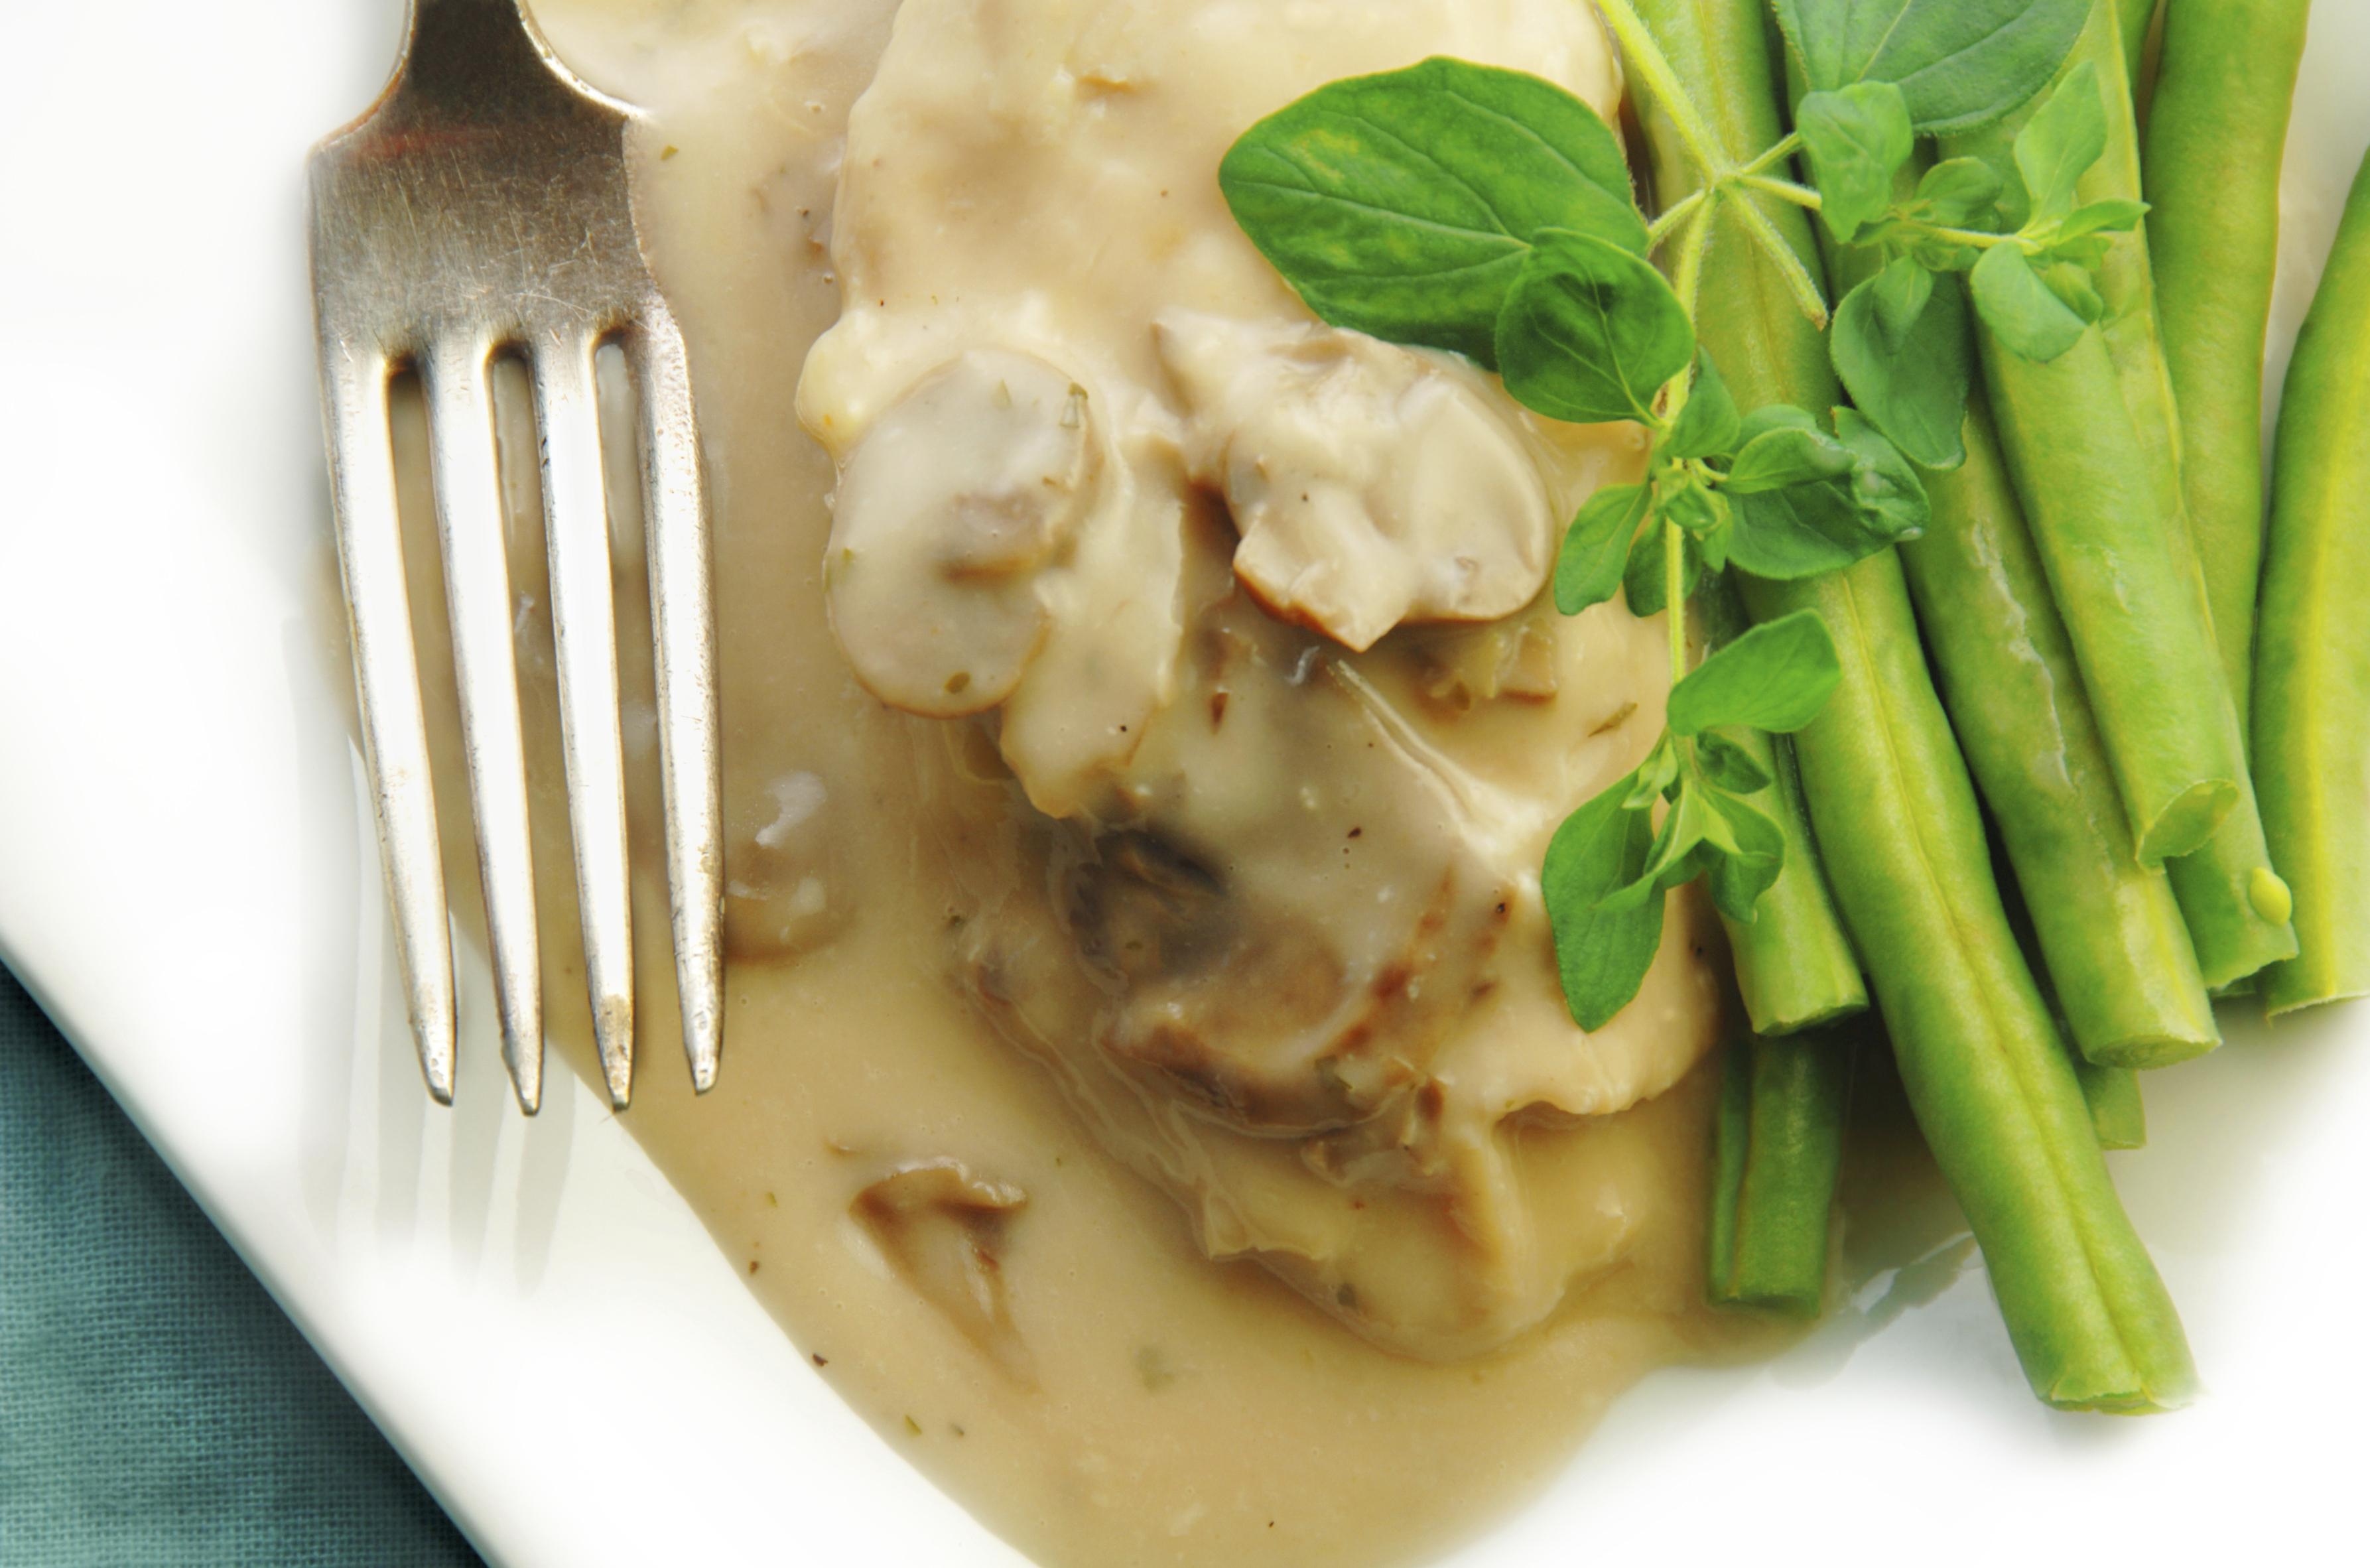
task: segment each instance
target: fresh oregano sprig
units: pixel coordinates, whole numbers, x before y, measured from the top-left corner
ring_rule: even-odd
[[[1957,435],[1947,372],[1938,391],[1903,363],[1924,340],[1954,329],[1963,382],[1965,322],[1953,273],[1996,251],[2053,268],[2105,228],[2057,202],[2058,167],[2079,159],[2079,122],[2036,140],[2030,219],[2010,234],[1969,228],[2000,202],[2007,180],[1942,165],[1909,202],[1895,201],[1894,177],[1920,132],[1970,127],[2014,110],[2044,86],[2078,33],[2088,0],[1779,0],[1789,35],[1819,50],[1804,129],[1743,164],[1728,164],[1628,0],[1602,0],[1632,73],[1673,121],[1703,174],[1702,188],[1650,224],[1636,207],[1617,138],[1587,104],[1536,76],[1447,59],[1322,86],[1245,132],[1221,163],[1220,187],[1246,234],[1322,319],[1403,344],[1460,352],[1500,374],[1510,395],[1541,414],[1574,422],[1636,421],[1651,436],[1643,479],[1594,493],[1568,528],[1552,577],[1558,609],[1574,615],[1623,592],[1632,614],[1667,612],[1672,683],[1665,729],[1638,768],[1573,813],[1551,840],[1541,877],[1568,1004],[1582,1028],[1598,1029],[1635,996],[1661,940],[1664,891],[1698,877],[1727,917],[1743,922],[1783,866],[1783,833],[1757,801],[1772,781],[1735,731],[1789,732],[1812,721],[1841,676],[1833,639],[1807,611],[1754,628],[1690,669],[1685,605],[1702,573],[1733,567],[1784,580],[1840,569],[1918,532],[1927,511],[1916,467]],[[1846,376],[1860,409],[1739,409],[1694,337],[1695,292],[1715,220],[1731,214],[1775,264],[1805,313],[1826,324],[1824,293],[1748,192],[1799,201],[1906,262],[1850,295],[1853,353],[1877,342],[1882,357]],[[1807,148],[1816,183],[1800,186],[1773,171]],[[2069,286],[2031,271],[2053,299]]]
[[[2091,13],[2091,0],[1771,0],[1777,18],[1812,92],[1835,92],[1868,81],[1897,86],[1917,135],[1933,135],[1968,131],[2001,120],[2029,101],[2042,89],[2068,55]]]
[[[1835,312],[1829,349],[1837,375],[1857,403],[1900,449],[1927,467],[1949,468],[1964,459],[1961,433],[1972,377],[1965,294],[1953,274],[1964,272],[1974,309],[2007,348],[2042,362],[2068,351],[2105,308],[2093,279],[2113,235],[2134,229],[2147,209],[2129,199],[2076,204],[2078,181],[2105,152],[2107,121],[2097,69],[2087,62],[2065,77],[2013,138],[2013,167],[2001,171],[1975,158],[1950,159],[1927,170],[1906,200],[1898,196],[1901,171],[1913,156],[1915,122],[1905,92],[1889,82],[1867,81],[1807,95],[1797,112],[1798,130],[1817,189],[1766,181],[1761,189],[1815,208],[1838,243],[1880,249],[1884,266],[1847,295]]]
[[[1967,289],[1945,273],[1967,273],[1974,309],[2013,351],[2044,361],[2065,352],[2104,308],[2091,278],[2113,234],[2134,228],[2146,209],[2131,201],[2073,205],[2077,182],[2105,148],[2105,112],[2095,70],[2073,72],[2017,135],[2010,169],[1966,157],[1937,165],[1903,201],[1894,184],[1918,137],[1969,131],[2009,115],[2040,94],[2069,53],[2092,9],[2086,0],[1773,0],[1773,8],[1810,90],[1797,109],[1797,131],[1740,167],[1726,163],[1627,0],[1599,0],[1635,75],[1660,104],[1678,103],[1671,122],[1703,179],[1699,198],[1746,190],[1817,209],[1838,242],[1882,248],[1888,265],[1836,307],[1830,346],[1837,375],[1864,415],[1919,466],[1947,470],[1964,459],[1961,434],[1972,374]],[[1729,203],[1800,302],[1814,290],[1801,263],[1748,201]],[[1811,163],[1812,184],[1797,184],[1775,171],[1799,152]],[[1805,303],[1806,314],[1824,328],[1826,313]]]
[[[1408,344],[1459,351],[1499,371],[1511,396],[1546,416],[1576,422],[1638,421],[1651,434],[1644,479],[1599,490],[1575,518],[1556,560],[1554,597],[1566,614],[1588,609],[1624,589],[1636,614],[1668,610],[1673,720],[1639,768],[1574,814],[1550,844],[1543,876],[1569,1002],[1583,1027],[1598,1028],[1634,996],[1661,939],[1663,891],[1701,875],[1721,908],[1743,921],[1783,865],[1783,833],[1756,800],[1772,783],[1752,753],[1721,729],[1798,727],[1818,709],[1837,678],[1833,641],[1813,615],[1762,627],[1690,672],[1685,603],[1700,572],[1734,561],[1772,576],[1796,576],[1848,563],[1923,525],[1923,497],[1906,463],[1847,409],[1830,425],[1790,407],[1742,414],[1694,339],[1692,300],[1717,203],[1700,203],[1676,230],[1672,278],[1648,260],[1649,228],[1632,202],[1617,139],[1587,105],[1533,76],[1437,58],[1401,72],[1329,84],[1246,133],[1221,165],[1221,185],[1247,233],[1323,318]]]

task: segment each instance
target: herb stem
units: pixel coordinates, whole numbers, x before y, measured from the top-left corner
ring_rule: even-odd
[[[1821,210],[1824,199],[1817,190],[1795,182],[1756,173],[1741,171],[1734,179],[1737,183],[1813,211]]]
[[[1704,175],[1706,188],[1716,186],[1731,172],[1720,154],[1719,145],[1662,50],[1628,0],[1595,0],[1599,9],[1614,33],[1627,69],[1637,76],[1671,121],[1687,153]]]
[[[1685,552],[1685,534],[1676,525],[1666,518],[1662,523],[1664,556],[1665,593],[1672,685],[1674,688],[1687,674],[1686,619],[1684,576]]]
[[[1716,184],[1697,194],[1710,197],[1699,205],[1685,230],[1674,268],[1674,291],[1692,325],[1700,291],[1700,279],[1708,240],[1720,202]],[[1673,686],[1686,675],[1686,617],[1685,589],[1685,536],[1678,527],[1665,518],[1663,528],[1665,586]],[[1665,420],[1676,421],[1691,395],[1692,363],[1671,380],[1665,389]]]
[[[1829,314],[1824,296],[1801,259],[1760,206],[1750,199],[1733,202],[1747,229],[1775,266],[1803,315],[1818,329],[1824,330],[1829,323]]]
[[[1803,144],[1800,133],[1789,133],[1737,171],[1740,178],[1763,174],[1800,150]]]
[[[1648,248],[1650,252],[1657,247],[1694,212],[1703,203],[1708,193],[1707,190],[1699,190],[1691,193],[1656,217],[1648,227]]]
[[[1628,0],[1596,0],[1600,11],[1614,33],[1627,65],[1666,115],[1685,153],[1702,175],[1698,194],[1717,195],[1724,186],[1742,183],[1803,205],[1817,206],[1817,193],[1788,181],[1768,179],[1760,173],[1800,145],[1800,135],[1789,133],[1741,170],[1727,160],[1720,145],[1680,84],[1669,61]],[[1803,264],[1757,205],[1748,201],[1737,204],[1750,233],[1770,257],[1803,314],[1823,330],[1830,317],[1824,296]],[[1666,220],[1677,217],[1684,202],[1664,214]],[[1659,234],[1650,228],[1650,243]]]
[[[1937,238],[1978,248],[1986,248],[2004,243],[2021,243],[2020,236],[1935,225],[1927,228],[1926,232]]]
[[[1699,215],[1687,231],[1674,268],[1674,286],[1683,309],[1692,325],[1697,312],[1702,268],[1718,204],[1718,187],[1708,187],[1672,210],[1674,213],[1684,212],[1693,203],[1703,201]],[[1689,380],[1686,372],[1676,378],[1674,415],[1685,399]]]

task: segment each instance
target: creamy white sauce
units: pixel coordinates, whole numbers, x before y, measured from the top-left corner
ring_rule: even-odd
[[[1557,526],[1596,482],[1635,475],[1634,433],[1543,425],[1465,365],[1323,333],[1232,227],[1213,182],[1217,156],[1244,125],[1323,81],[1447,52],[1539,71],[1608,108],[1616,86],[1593,23],[1556,0],[545,0],[537,15],[580,69],[656,115],[636,172],[651,259],[686,331],[713,478],[727,744],[729,1027],[721,1087],[695,1101],[679,1069],[662,883],[637,883],[639,1078],[627,1124],[833,1386],[987,1524],[1046,1563],[1380,1564],[1433,1553],[1545,1481],[1615,1393],[1652,1365],[1746,1349],[1754,1332],[1700,1308],[1699,1219],[1717,925],[1683,896],[1641,998],[1606,1031],[1582,1035],[1561,1007],[1536,878],[1560,814],[1634,764],[1661,721],[1661,627],[1611,607],[1567,620],[1536,599]],[[551,1028],[574,1066],[592,1071],[557,757],[530,429],[505,413]],[[639,560],[619,560],[636,863],[661,868]],[[437,739],[450,882],[475,885],[457,749]],[[426,508],[408,495],[420,625],[443,624]],[[1303,475],[1337,494],[1321,526],[1262,506]],[[1329,588],[1311,574],[1338,544],[1375,568]],[[1171,943],[1158,963],[1120,957],[1132,932]],[[1469,532],[1457,510],[1478,487],[1497,525]],[[1303,419],[1278,405],[1339,372]],[[633,538],[632,485],[616,484],[618,536]],[[1431,462],[1397,434],[1445,432]]]

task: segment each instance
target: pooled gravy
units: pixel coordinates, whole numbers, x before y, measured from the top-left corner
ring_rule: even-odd
[[[1762,1335],[1698,1304],[1717,925],[1682,894],[1640,1000],[1593,1036],[1562,1010],[1535,870],[1560,813],[1630,768],[1660,728],[1662,627],[1610,606],[1564,620],[1539,599],[1557,527],[1594,484],[1636,473],[1634,432],[1545,426],[1465,365],[1319,328],[1234,229],[1214,184],[1218,155],[1252,121],[1325,81],[1448,53],[1537,71],[1609,110],[1617,85],[1593,21],[1566,0],[541,0],[536,14],[566,59],[654,116],[637,155],[638,200],[652,261],[688,340],[711,474],[726,732],[728,1022],[720,1087],[695,1101],[679,1064],[662,878],[637,882],[638,1078],[627,1124],[823,1377],[891,1442],[995,1532],[1047,1564],[1384,1564],[1442,1551],[1547,1480],[1616,1393],[1655,1365],[1740,1355]],[[558,756],[531,423],[514,397],[500,411],[533,772],[547,1014],[561,1052],[593,1082]],[[635,486],[612,479],[636,865],[662,867]],[[406,495],[423,668],[449,679],[428,508]],[[476,885],[456,741],[435,741],[449,883]],[[604,383],[604,419],[629,430],[628,392]]]

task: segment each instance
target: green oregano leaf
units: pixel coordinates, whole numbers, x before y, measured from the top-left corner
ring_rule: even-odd
[[[2042,256],[2036,259],[2036,268],[2045,272],[2044,263],[2066,261],[2086,269],[2096,269],[2103,263],[2113,242],[2111,236],[2103,233],[2093,233],[2059,240],[2047,247]]]
[[[2088,269],[2074,261],[2057,261],[2047,268],[2042,275],[2045,287],[2087,324],[2098,322],[2105,313],[2106,306]]]
[[[1893,514],[1870,508],[1856,488],[1862,460],[1857,454],[1848,468],[1827,478],[1771,490],[1732,495],[1730,527],[1724,532],[1725,562],[1761,578],[1778,581],[1795,580],[1842,569],[1896,542]],[[1747,444],[1774,430],[1820,431],[1817,421],[1805,410],[1784,405],[1768,405],[1744,417],[1740,430]]]
[[[1681,735],[1694,735],[1717,726],[1744,726],[1778,733],[1799,732],[1814,719],[1841,678],[1840,662],[1832,638],[1815,611],[1802,610],[1757,626],[1711,655],[1672,688],[1665,715],[1669,729]]]
[[[1795,580],[1845,568],[1920,531],[1928,518],[1926,499],[1904,458],[1854,414],[1853,429],[1865,432],[1886,460],[1881,465],[1858,454],[1851,471],[1833,478],[1736,498],[1727,536],[1727,561],[1754,575],[1776,581]]]
[[[1219,167],[1219,187],[1242,230],[1321,319],[1395,342],[1455,350],[1494,368],[1497,318],[1534,233],[1548,225],[1582,230],[1639,256],[1647,243],[1618,139],[1589,106],[1559,87],[1526,74],[1436,57],[1402,70],[1329,83],[1253,125],[1229,148]]]
[[[1867,282],[1875,325],[1885,351],[1897,355],[1904,350],[1935,290],[1934,273],[1905,256],[1893,259]]]
[[[1893,542],[1865,526],[1846,477],[1736,499],[1727,541],[1727,563],[1753,575],[1773,581],[1794,581],[1845,568]]]
[[[1651,525],[1635,537],[1625,563],[1623,588],[1625,603],[1630,615],[1643,620],[1667,608],[1666,564],[1662,536],[1669,525],[1657,514]]]
[[[1723,486],[1732,495],[1748,495],[1824,480],[1849,472],[1854,465],[1853,455],[1837,441],[1813,428],[1792,427],[1770,430],[1755,435],[1740,448]]]
[[[1822,202],[1821,217],[1838,240],[1851,243],[1863,226],[1883,218],[1892,204],[1894,172],[1910,157],[1914,144],[1909,112],[1899,88],[1888,82],[1858,82],[1834,91],[1812,92],[1803,98],[1797,111],[1797,128],[1802,138]]]
[[[1654,833],[1649,813],[1621,807],[1631,780],[1624,778],[1568,816],[1549,843],[1541,871],[1541,892],[1549,920],[1563,992],[1573,1020],[1584,1031],[1599,1030],[1634,998],[1660,945],[1664,913],[1662,900],[1652,900],[1633,910],[1611,911],[1599,907],[1606,895],[1634,880],[1645,868]]]
[[[1652,839],[1645,864],[1635,878],[1606,895],[1599,906],[1608,912],[1622,912],[1662,902],[1662,894],[1699,875],[1717,858],[1721,846],[1712,838],[1727,836],[1717,808],[1695,778],[1682,775],[1679,789]]]
[[[1840,407],[1833,412],[1837,437],[1855,455],[1856,462],[1851,477],[1852,492],[1865,527],[1894,542],[1917,536],[1930,519],[1929,501],[1916,469],[1884,434],[1858,410]]]
[[[1661,444],[1661,454],[1677,461],[1697,460],[1730,452],[1736,444],[1740,416],[1737,405],[1714,367],[1709,355],[1699,348],[1696,359],[1696,374],[1688,399]]]
[[[1685,309],[1660,271],[1638,255],[1590,235],[1552,227],[1538,232],[1508,292],[1497,328],[1498,363],[1508,392],[1525,406],[1555,419],[1584,423],[1626,420],[1651,421],[1651,405],[1661,386],[1688,365],[1695,352],[1694,335]]]
[[[1741,729],[1727,732],[1717,729],[1704,731],[1695,738],[1696,756],[1708,780],[1734,795],[1752,795],[1774,783],[1774,773],[1743,738],[1751,732]]]
[[[1626,604],[1632,616],[1645,619],[1668,608],[1665,557],[1662,533],[1667,525],[1660,519],[1640,533],[1631,549],[1623,579]],[[1699,582],[1703,565],[1702,548],[1694,537],[1682,532],[1682,592],[1692,596]]]
[[[1904,257],[1847,294],[1835,311],[1829,344],[1833,367],[1859,409],[1907,457],[1927,468],[1950,469],[1965,460],[1962,430],[1973,378],[1973,358],[1964,294],[1956,277],[1939,279]],[[1922,302],[1903,330],[1887,326],[1887,306],[1899,273],[1927,280]],[[1907,307],[1894,304],[1894,315]]]
[[[1727,517],[1727,506],[1722,497],[1699,483],[1691,480],[1669,489],[1662,502],[1662,516],[1699,542],[1712,534]]]
[[[2123,233],[2135,229],[2149,209],[2146,202],[2128,198],[2108,198],[2076,208],[2053,225],[2043,243],[2054,244],[2097,233]]]
[[[1567,532],[1557,558],[1553,580],[1554,602],[1560,614],[1573,615],[1610,599],[1621,584],[1633,537],[1647,511],[1651,496],[1644,484],[1602,486],[1581,509]]]
[[[1993,206],[1989,220],[1984,226],[1991,231],[2013,234],[2021,232],[2032,217],[2032,200],[2021,173],[2016,166],[2011,151],[2007,151],[2008,162],[1996,169],[2001,178],[2001,188]]]
[[[1740,422],[1739,442],[1742,446],[1771,430],[1792,429],[1815,431],[1820,428],[1816,417],[1808,410],[1788,404],[1762,405],[1744,416]]]
[[[2080,338],[2088,323],[2050,290],[2016,245],[2005,243],[1992,246],[1972,270],[1969,281],[1975,310],[2003,346],[2028,359],[2046,363],[2066,352]],[[2068,417],[2077,417],[2079,410],[2066,410]]]
[[[1646,758],[1630,776],[1631,783],[1623,800],[1624,809],[1635,812],[1648,812],[1657,800],[1674,791],[1680,774],[1679,742],[1665,729]]]
[[[1979,260],[1981,251],[1973,247],[1929,234],[1916,234],[1908,241],[1907,253],[1920,266],[1937,273],[1967,271]]]
[[[1607,895],[1599,907],[1614,913],[1641,906],[1672,888],[1703,874],[1717,906],[1730,917],[1750,923],[1756,901],[1781,870],[1786,841],[1777,824],[1752,804],[1712,784],[1697,768],[1684,771],[1675,796],[1656,834],[1643,869],[1634,880]]]
[[[1708,797],[1719,814],[1726,840],[1720,854],[1707,869],[1707,887],[1719,912],[1738,923],[1754,923],[1757,901],[1782,872],[1786,845],[1783,831],[1775,820],[1751,802],[1724,792]]]
[[[1941,226],[1962,228],[1974,226],[1976,220],[1986,215],[2001,197],[2004,183],[2000,175],[1979,157],[1957,157],[1935,164],[1921,179],[1915,201],[1922,216]]]
[[[1697,548],[1702,570],[1715,573],[1723,571],[1729,563],[1729,554],[1732,530],[1732,510],[1725,498],[1717,492],[1699,488],[1695,491],[1715,513],[1711,525],[1699,533],[1691,535],[1690,539]]]
[[[1695,610],[1707,650],[1720,647],[1742,635],[1751,625],[1733,582],[1724,572],[1709,579],[1696,604]]]
[[[2065,76],[2014,138],[2013,156],[2030,200],[2030,222],[2045,222],[2070,213],[2080,177],[2103,156],[2107,146],[2108,124],[2096,63],[2087,60]]]
[[[1858,82],[1889,82],[1900,87],[1916,133],[1927,135],[1972,129],[2002,118],[2042,90],[2070,52],[2091,11],[2090,0],[1774,0],[1777,17],[1813,92],[1832,92]]]

